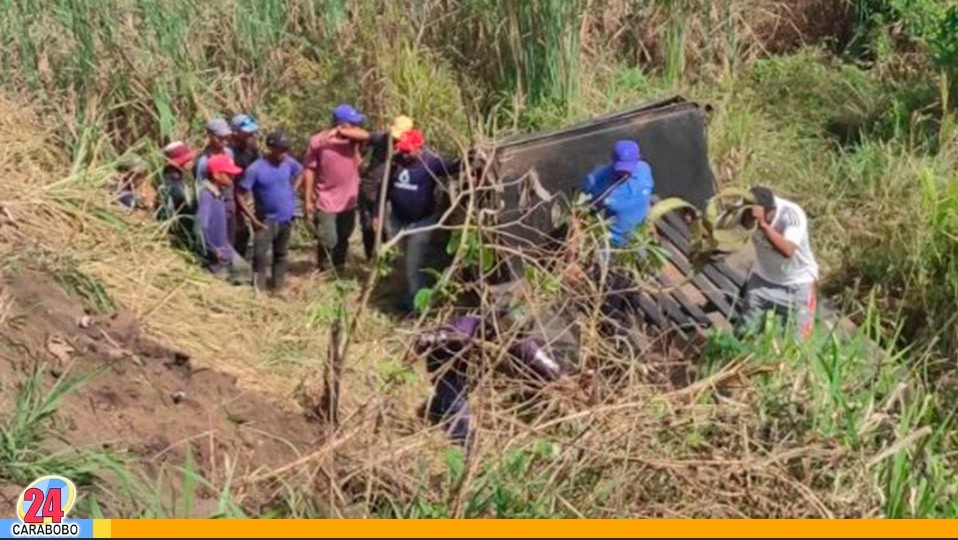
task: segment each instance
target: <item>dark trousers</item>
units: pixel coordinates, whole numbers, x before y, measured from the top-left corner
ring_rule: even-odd
[[[250,226],[246,217],[242,212],[236,211],[235,218],[236,229],[233,238],[233,246],[238,255],[245,259],[248,257],[251,235]]]
[[[367,261],[372,261],[375,255],[376,231],[373,222],[373,217],[376,209],[375,207],[376,203],[361,195],[360,200],[360,222],[364,251]],[[388,240],[387,228],[383,226],[382,237],[382,243]]]
[[[356,222],[356,210],[352,209],[338,213],[317,212],[315,216],[315,225],[318,237],[317,263],[320,268],[328,267],[330,261],[337,271],[345,265],[350,237],[355,228]]]
[[[263,290],[268,287],[277,290],[282,289],[285,281],[285,276],[288,265],[288,247],[292,228],[290,222],[280,223],[270,220],[265,220],[265,228],[255,231],[254,236],[253,270],[254,274],[254,286],[259,290]],[[272,249],[272,271],[269,280],[266,276],[266,270],[270,249]]]

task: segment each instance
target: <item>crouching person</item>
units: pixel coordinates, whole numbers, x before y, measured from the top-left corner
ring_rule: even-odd
[[[250,268],[244,259],[238,255],[233,246],[232,239],[229,234],[227,202],[222,191],[233,186],[234,178],[242,171],[227,154],[218,154],[210,157],[207,163],[208,178],[202,182],[198,196],[197,221],[205,249],[205,262],[208,269],[219,277],[225,278],[235,285],[250,282]]]
[[[794,325],[799,340],[809,338],[813,329],[817,305],[817,284],[819,269],[811,247],[807,217],[803,209],[795,203],[775,195],[768,188],[756,187],[751,190],[757,202],[752,214],[757,230],[752,239],[755,247],[755,260],[746,287],[744,312],[738,328],[742,331],[756,331],[768,313],[772,312],[783,322]]]
[[[453,441],[467,448],[471,446],[472,435],[468,402],[470,380],[469,371],[472,360],[479,358],[481,342],[490,342],[496,339],[493,329],[495,325],[474,315],[467,315],[458,317],[434,330],[425,332],[419,336],[414,347],[415,353],[419,356],[425,355],[427,368],[434,386],[434,391],[426,410],[426,415],[431,423],[443,426]],[[558,380],[570,372],[568,364],[557,359],[549,351],[544,340],[532,335],[524,335],[512,342],[507,351],[511,366],[527,380],[535,384],[550,383]]]

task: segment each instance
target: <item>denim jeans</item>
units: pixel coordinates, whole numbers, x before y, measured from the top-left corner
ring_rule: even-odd
[[[416,294],[427,285],[429,276],[424,272],[432,234],[433,230],[429,228],[436,224],[436,218],[432,216],[421,220],[409,223],[402,223],[394,216],[390,216],[390,236],[394,237],[400,233],[404,234],[402,241],[404,256],[404,270],[407,282],[407,301],[409,309],[413,307]]]

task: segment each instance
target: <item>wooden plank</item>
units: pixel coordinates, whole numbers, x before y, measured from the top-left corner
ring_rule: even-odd
[[[667,214],[662,219],[685,237],[689,238],[691,234],[691,230],[688,223],[685,220],[681,213],[677,211],[674,211]]]
[[[731,303],[727,300],[725,292],[718,286],[709,281],[703,274],[699,273],[694,276],[692,282],[701,294],[706,297],[711,305],[725,316],[730,316],[732,309]],[[691,265],[673,244],[666,242],[662,244],[669,252],[671,256],[670,260],[683,274],[688,275],[691,271]]]
[[[733,268],[724,262],[719,261],[713,265],[719,273],[733,282],[739,290],[744,286],[746,278],[744,273]]]
[[[678,288],[670,291],[668,294],[674,299],[685,312],[690,317],[698,324],[709,325],[709,321],[707,316],[700,306],[693,302],[682,288]],[[657,277],[657,281],[664,287],[668,288],[673,287],[685,279],[685,276],[679,274],[674,267],[670,267],[672,272],[667,269]],[[688,285],[683,286],[691,291],[697,292],[694,286]],[[705,303],[704,296],[701,303]]]

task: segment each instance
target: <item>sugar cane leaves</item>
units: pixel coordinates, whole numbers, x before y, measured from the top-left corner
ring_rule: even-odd
[[[755,201],[750,191],[735,188],[729,188],[719,192],[708,201],[703,213],[696,206],[678,197],[666,198],[654,204],[649,213],[646,223],[650,230],[655,230],[660,220],[670,213],[680,212],[691,218],[688,222],[691,248],[689,258],[694,273],[700,272],[704,266],[714,261],[717,255],[738,250],[747,243],[755,229],[754,223],[748,223],[747,218]]]

